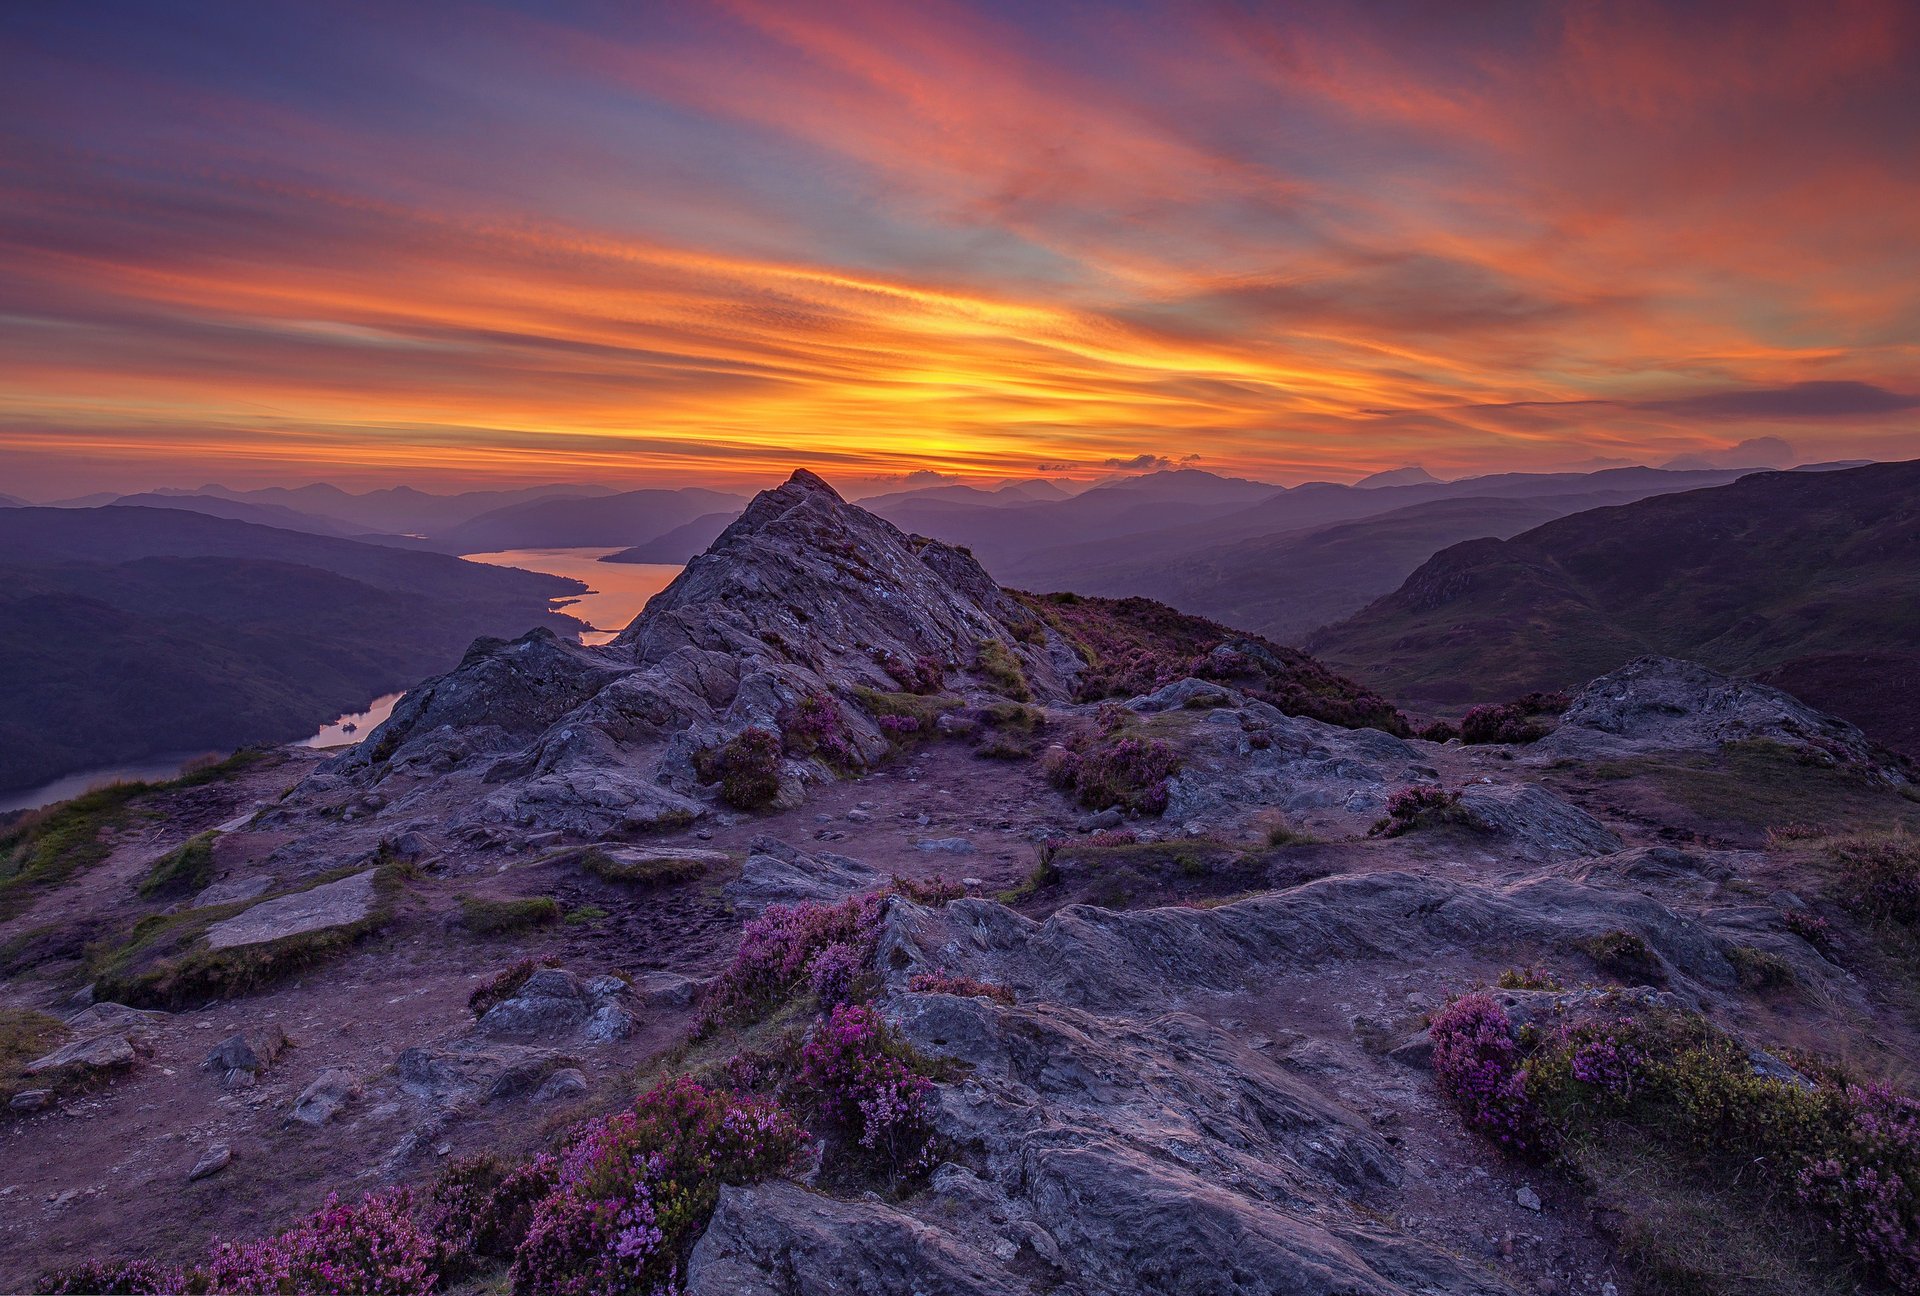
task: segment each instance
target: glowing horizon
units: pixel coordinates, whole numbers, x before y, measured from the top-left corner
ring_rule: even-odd
[[[510,485],[558,479],[748,487],[806,465],[832,478],[1097,476],[1138,457],[1284,483],[1421,463],[1441,475],[1717,454],[1749,438],[1783,438],[1800,461],[1920,455],[1920,123],[1909,87],[1920,70],[1920,15],[1903,3],[1566,6],[1192,6],[798,5],[743,0],[664,12],[500,5],[468,12],[148,6],[24,7],[0,17],[9,139],[0,175],[0,490],[36,496],[157,484]]]

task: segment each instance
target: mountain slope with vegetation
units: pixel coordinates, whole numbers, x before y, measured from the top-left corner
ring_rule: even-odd
[[[569,630],[577,623],[548,612],[548,600],[578,591],[578,582],[170,510],[131,507],[86,510],[10,509],[0,520],[0,788],[27,787],[72,771],[159,755],[298,738],[328,720],[456,661],[476,636],[517,634],[538,623]]]
[[[1474,540],[1436,553],[1396,591],[1307,641],[1312,651],[1403,702],[1455,704],[1565,687],[1649,652],[1695,659],[1725,671],[1775,680],[1881,739],[1912,751],[1920,739],[1920,589],[1920,460],[1821,473],[1762,473],[1727,485],[1574,514],[1503,540]]]

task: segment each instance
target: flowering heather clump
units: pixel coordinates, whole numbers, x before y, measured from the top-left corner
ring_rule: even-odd
[[[354,1205],[343,1204],[331,1194],[321,1209],[302,1223],[276,1236],[243,1243],[216,1242],[204,1274],[212,1291],[250,1296],[282,1296],[287,1293],[348,1292],[370,1296],[424,1296],[438,1286],[437,1242],[415,1218],[410,1190],[400,1188],[365,1196]]]
[[[511,1259],[525,1238],[535,1206],[554,1190],[554,1160],[547,1156],[516,1167],[488,1153],[456,1162],[441,1173],[427,1192],[421,1218],[440,1246],[442,1277],[455,1276],[475,1267],[481,1259]]]
[[[1566,1029],[1561,1044],[1569,1051],[1569,1068],[1575,1079],[1617,1100],[1630,1099],[1648,1061],[1647,1055],[1640,1046],[1632,1019],[1622,1018],[1610,1023],[1597,1023]]]
[[[1041,769],[1053,785],[1073,794],[1081,804],[1091,809],[1119,808],[1157,816],[1165,810],[1168,798],[1167,779],[1178,771],[1182,762],[1172,747],[1158,740],[1116,735],[1077,752],[1059,749],[1048,752]]]
[[[35,1290],[55,1296],[168,1296],[189,1291],[188,1276],[181,1270],[140,1260],[124,1262],[105,1262],[89,1261],[42,1276],[35,1284]]]
[[[1906,924],[1920,923],[1920,841],[1901,833],[1861,834],[1835,840],[1828,848],[1829,858],[1839,870],[1856,906],[1875,916]]]
[[[932,1081],[912,1067],[908,1050],[872,1010],[859,1005],[839,1005],[803,1047],[796,1085],[810,1096],[821,1117],[855,1135],[860,1146],[876,1154],[892,1174],[925,1169],[932,1129]]]
[[[823,1006],[831,1006],[849,1002],[856,997],[858,984],[864,973],[866,960],[861,950],[846,942],[833,942],[816,953],[806,966],[806,975],[809,988]]]
[[[1510,1151],[1559,1152],[1605,1141],[1621,1121],[1674,1156],[1676,1171],[1697,1173],[1713,1191],[1752,1192],[1762,1203],[1789,1194],[1840,1243],[1898,1292],[1920,1292],[1920,1103],[1883,1085],[1859,1085],[1826,1075],[1816,1083],[1786,1074],[1695,1014],[1656,1010],[1577,1021],[1515,1035],[1504,1009],[1486,994],[1469,994],[1449,1005],[1431,1024],[1434,1071],[1469,1126],[1489,1133]]]
[[[939,661],[928,655],[918,655],[910,662],[892,653],[881,656],[880,665],[904,692],[928,695],[939,692],[944,685],[944,669]]]
[[[702,779],[721,782],[721,798],[738,809],[756,809],[771,803],[778,794],[782,744],[780,736],[762,728],[750,727],[722,746],[702,752],[696,759],[696,769]]]
[[[1460,738],[1468,744],[1509,743],[1520,744],[1533,742],[1546,735],[1544,726],[1533,723],[1528,713],[1515,704],[1478,705],[1467,712],[1460,725]]]
[[[1833,938],[1833,926],[1823,917],[1806,910],[1790,910],[1783,915],[1783,924],[1788,931],[1802,939],[1824,954],[1831,950]]]
[[[1123,829],[1108,829],[1094,832],[1087,839],[1086,844],[1098,848],[1107,848],[1134,845],[1138,843],[1138,834],[1131,830]]]
[[[878,718],[879,727],[889,738],[897,740],[908,735],[919,732],[922,727],[919,717],[904,715],[883,715]]]
[[[1529,1149],[1537,1142],[1536,1121],[1517,1044],[1506,1011],[1488,995],[1476,993],[1456,999],[1432,1019],[1429,1034],[1433,1044],[1432,1065],[1441,1085],[1460,1111],[1467,1125],[1494,1138],[1502,1147],[1516,1152]]]
[[[1848,1085],[1840,1101],[1841,1128],[1833,1154],[1810,1160],[1800,1171],[1795,1182],[1799,1199],[1822,1215],[1827,1227],[1901,1291],[1920,1290],[1920,1127],[1920,1104],[1881,1085]]]
[[[816,956],[832,945],[842,945],[854,953],[862,964],[871,953],[888,890],[880,890],[832,904],[772,905],[745,925],[741,943],[731,964],[716,981],[702,1010],[701,1030],[756,1012],[801,984]]]
[[[948,994],[964,997],[987,997],[1009,1006],[1016,1001],[1012,991],[1006,987],[940,971],[916,973],[910,981],[910,989],[916,992]]]
[[[722,1184],[753,1183],[791,1167],[805,1145],[805,1134],[780,1107],[762,1099],[712,1092],[686,1077],[663,1082],[639,1098],[631,1110],[585,1124],[553,1163],[555,1188],[537,1207],[512,1267],[513,1288],[521,1296],[623,1296],[627,1293],[677,1290],[686,1253],[712,1211]]]
[[[1453,725],[1445,721],[1434,721],[1419,730],[1417,736],[1424,740],[1437,743],[1444,743],[1461,736],[1459,730]]]
[[[798,755],[817,755],[834,764],[845,765],[854,763],[857,755],[845,735],[838,703],[829,695],[820,691],[812,691],[802,695],[779,715],[786,750]]]
[[[1473,825],[1475,821],[1470,811],[1461,804],[1461,794],[1426,785],[1416,785],[1395,793],[1389,798],[1386,817],[1374,824],[1370,831],[1371,835],[1397,836],[1419,829],[1452,824]]]

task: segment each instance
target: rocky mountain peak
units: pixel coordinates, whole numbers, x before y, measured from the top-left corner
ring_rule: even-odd
[[[595,837],[676,825],[705,814],[703,759],[751,728],[784,735],[801,709],[832,734],[824,760],[809,740],[790,745],[780,771],[781,799],[796,802],[805,782],[863,768],[890,750],[890,741],[858,699],[863,690],[896,691],[909,670],[963,692],[980,686],[983,657],[1017,673],[1037,698],[1065,698],[1077,661],[1038,617],[1006,595],[966,551],[914,536],[843,499],[825,480],[802,468],[780,487],[760,493],[736,521],[605,649],[582,648],[545,635],[477,643],[458,668],[409,692],[388,722],[326,776],[356,783],[469,774],[488,787],[475,813],[480,818]]]

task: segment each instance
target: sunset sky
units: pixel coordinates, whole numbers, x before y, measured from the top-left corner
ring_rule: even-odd
[[[1127,462],[1171,462],[1288,483],[1420,462],[1441,475],[1717,453],[1749,437],[1783,437],[1801,460],[1920,456],[1920,12],[1910,0],[1769,3],[807,4],[125,4],[25,2],[0,9],[0,491],[33,496],[158,484],[502,485],[547,480],[752,486],[801,463],[831,476],[1101,474]]]

